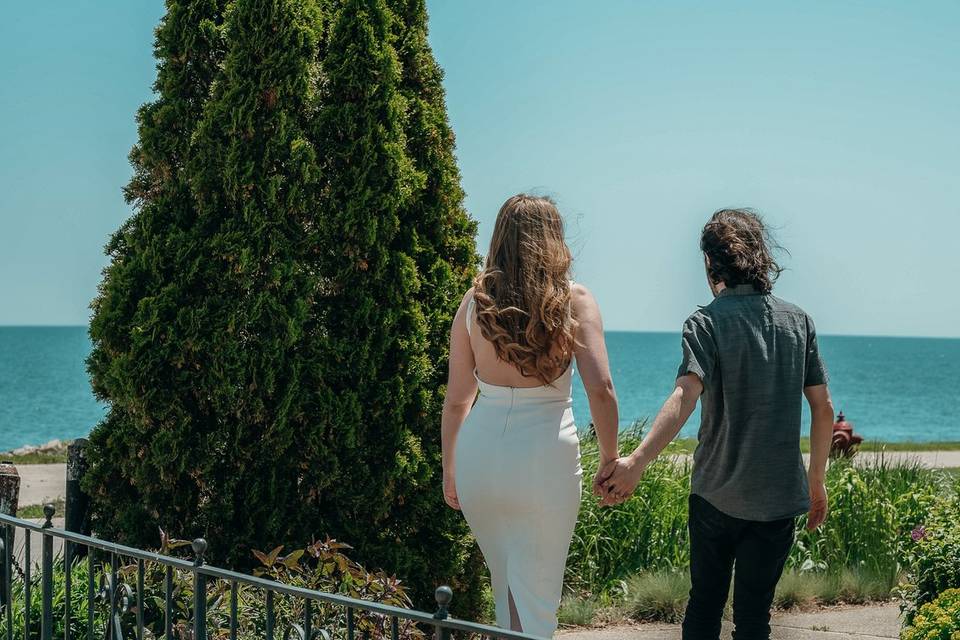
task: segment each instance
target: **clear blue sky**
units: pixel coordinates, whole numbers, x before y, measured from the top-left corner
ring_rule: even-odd
[[[720,206],[754,206],[765,214],[790,252],[777,292],[807,308],[823,333],[960,336],[960,37],[960,2],[607,2],[451,2],[431,1],[431,42],[446,73],[449,113],[455,131],[468,208],[480,222],[479,246],[485,251],[495,213],[506,196],[524,189],[554,195],[566,216],[577,259],[576,278],[595,290],[610,329],[675,330],[696,305],[708,302],[697,245],[699,227]],[[99,0],[95,2],[19,3],[9,8],[0,27],[3,96],[0,107],[0,324],[85,324],[105,260],[101,248],[129,212],[119,192],[131,173],[126,156],[135,139],[134,111],[149,95],[154,73],[151,33],[163,9],[160,1]]]

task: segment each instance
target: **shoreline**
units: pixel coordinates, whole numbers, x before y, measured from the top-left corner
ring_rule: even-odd
[[[24,445],[11,450],[0,452],[0,461],[21,465],[52,464],[65,463],[67,459],[67,449],[74,440],[65,440],[55,439],[43,444],[33,445]],[[875,441],[867,440],[859,447],[859,452],[872,454],[889,453],[937,453],[960,452],[960,441]],[[677,438],[668,445],[663,453],[670,454],[691,454],[696,447],[698,441],[694,438]],[[805,454],[809,453],[809,438],[805,435],[801,440],[801,452]]]

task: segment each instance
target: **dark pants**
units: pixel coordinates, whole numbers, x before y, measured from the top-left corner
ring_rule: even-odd
[[[720,634],[722,614],[727,600],[732,574],[734,578],[734,594],[733,615],[735,628],[733,637],[738,640],[768,639],[770,635],[770,610],[776,586],[793,542],[795,517],[767,522],[752,521],[735,518],[721,512],[700,496],[691,495],[689,501],[689,527],[691,551],[691,593],[682,627],[683,640],[717,640]]]

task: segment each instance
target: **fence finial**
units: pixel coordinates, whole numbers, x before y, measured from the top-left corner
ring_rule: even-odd
[[[440,620],[444,620],[448,618],[449,613],[448,608],[453,596],[453,592],[450,587],[445,585],[437,588],[435,592],[435,598],[438,605],[438,609],[434,616],[435,619]]]
[[[194,566],[202,566],[204,563],[204,556],[208,547],[206,540],[202,538],[197,538],[192,541],[191,545],[195,555]]]
[[[56,509],[54,505],[50,503],[48,503],[43,506],[43,510],[45,521],[41,528],[45,528],[44,529],[53,527],[52,520],[56,512]]]

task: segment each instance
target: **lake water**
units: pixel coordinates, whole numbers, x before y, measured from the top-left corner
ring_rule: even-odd
[[[895,338],[820,336],[821,351],[831,375],[831,388],[836,408],[843,410],[858,432],[869,439],[895,441],[960,440],[960,390],[956,382],[960,377],[960,339]],[[84,363],[91,346],[84,327],[0,327],[0,451],[51,440],[82,437],[104,416],[104,409],[91,394]],[[679,334],[610,332],[607,337],[613,373],[620,401],[623,425],[654,414],[671,390],[680,355]],[[589,410],[581,385],[575,382],[574,410],[579,424],[589,423]],[[700,417],[696,412],[681,434],[695,436]],[[805,413],[805,430],[810,419]]]

